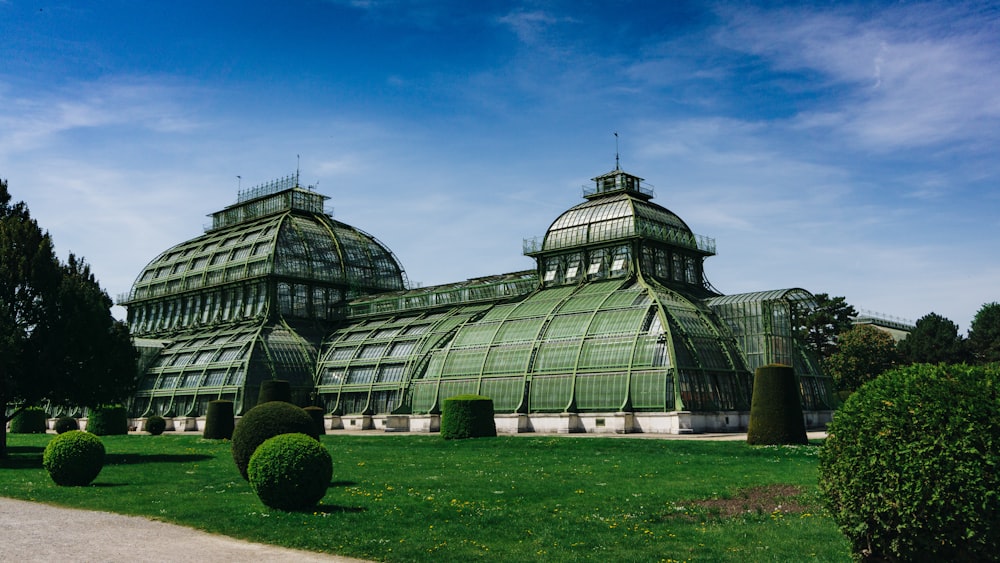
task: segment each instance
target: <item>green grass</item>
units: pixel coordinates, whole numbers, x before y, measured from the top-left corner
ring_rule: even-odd
[[[437,436],[323,436],[323,442],[334,459],[334,481],[315,513],[284,513],[266,508],[241,478],[231,458],[229,442],[182,435],[102,437],[109,455],[104,469],[91,487],[57,488],[41,467],[41,453],[51,435],[8,435],[10,457],[0,463],[0,496],[150,517],[226,535],[290,547],[385,561],[545,560],[549,561],[849,561],[848,544],[817,500],[817,446],[752,448],[741,442],[525,436],[446,441]],[[733,516],[720,507],[744,489],[773,484],[795,485],[802,490],[781,509],[753,505]]]

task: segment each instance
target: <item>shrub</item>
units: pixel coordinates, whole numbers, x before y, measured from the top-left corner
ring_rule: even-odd
[[[203,439],[231,439],[232,437],[235,423],[234,418],[234,409],[233,402],[229,400],[213,400],[208,403]]]
[[[285,380],[266,380],[261,383],[259,391],[257,404],[259,405],[267,402],[278,401],[291,402],[291,390],[290,383]]]
[[[91,433],[98,436],[109,435],[123,435],[128,433],[128,419],[127,412],[124,406],[118,405],[93,408],[90,410],[86,430]]]
[[[491,398],[475,395],[460,395],[445,399],[443,403],[440,432],[444,439],[460,439],[482,437],[493,437],[497,435],[495,426],[493,402]]]
[[[47,429],[47,414],[42,408],[36,407],[27,407],[11,420],[10,425],[10,432],[14,434],[37,434],[46,433]]]
[[[308,406],[303,409],[312,417],[316,428],[317,435],[325,435],[325,411],[323,408],[316,406]]]
[[[156,436],[160,435],[166,430],[166,421],[162,416],[154,415],[147,418],[144,424],[144,430],[150,434]]]
[[[251,487],[264,504],[272,508],[288,511],[305,510],[314,507],[325,495],[332,476],[332,459],[325,447],[312,437],[299,433],[289,433],[272,437],[263,442],[252,455],[248,467],[248,474]]]
[[[70,430],[58,435],[51,440],[46,447],[43,454],[43,466],[48,472],[53,481],[59,486],[84,486],[90,484],[97,476],[103,467],[105,452],[104,445],[98,437],[90,433],[77,430]]]
[[[1000,461],[1000,366],[934,365],[919,364],[889,371],[863,386],[845,402],[828,428],[829,434],[819,456],[820,486],[825,502],[842,532],[849,538],[856,558],[892,561],[957,561],[996,560],[1000,551]]]
[[[62,434],[71,430],[79,430],[79,424],[76,418],[68,416],[62,416],[57,419],[55,423],[54,428],[57,434]]]
[[[799,386],[792,367],[778,364],[771,364],[757,368],[754,377],[750,415],[748,427],[747,443],[751,445],[770,445],[803,444],[808,443],[801,404]]]
[[[247,466],[254,451],[266,440],[277,435],[292,433],[303,433],[319,440],[312,417],[302,408],[283,401],[273,401],[256,406],[245,413],[236,425],[232,435],[232,450],[234,461],[244,479],[248,479]]]

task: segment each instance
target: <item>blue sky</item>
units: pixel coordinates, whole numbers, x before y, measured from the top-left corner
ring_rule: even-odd
[[[209,214],[236,201],[236,191],[295,171],[329,197],[336,218],[377,236],[397,254],[412,282],[429,285],[530,268],[533,262],[521,254],[521,239],[542,234],[561,212],[581,201],[581,186],[613,167],[618,131],[623,168],[646,179],[656,189],[656,202],[679,214],[696,233],[716,238],[719,254],[706,262],[707,278],[724,294],[793,287],[843,296],[854,306],[912,320],[934,311],[966,328],[982,304],[1000,300],[1000,5],[992,2],[665,2],[356,0],[79,2],[0,0],[0,175],[54,238],[59,254],[83,255],[112,297],[127,291],[145,264],[165,249],[202,233]]]

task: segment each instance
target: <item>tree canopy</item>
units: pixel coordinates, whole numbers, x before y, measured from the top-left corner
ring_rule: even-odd
[[[971,324],[967,340],[969,348],[974,360],[978,363],[1000,362],[1000,303],[992,302],[983,305],[976,314]]]
[[[905,363],[960,363],[968,359],[964,341],[958,332],[958,325],[942,316],[932,312],[917,320],[913,329],[906,338],[898,343],[897,347]]]
[[[795,311],[794,324],[801,340],[822,359],[828,358],[836,349],[838,336],[852,327],[852,319],[857,316],[857,312],[853,306],[847,303],[845,297],[831,297],[825,293],[814,294],[816,307],[811,309],[800,308]]]
[[[6,181],[0,180],[0,423],[4,424],[21,409],[45,403],[87,407],[123,400],[132,393],[135,380],[135,355],[127,326],[113,318],[110,312],[112,303],[84,261],[72,255],[64,266],[55,255],[51,239],[38,225],[23,202],[13,204]],[[6,452],[6,435],[0,424],[0,456]]]
[[[853,392],[862,385],[895,366],[899,359],[895,341],[890,334],[871,325],[857,325],[840,335],[838,348],[824,363],[825,368],[834,379],[840,391]]]

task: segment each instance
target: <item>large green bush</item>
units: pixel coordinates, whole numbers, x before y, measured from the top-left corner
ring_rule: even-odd
[[[804,444],[808,443],[801,403],[799,387],[792,367],[778,364],[771,364],[757,368],[754,377],[747,441],[751,445],[773,445]]]
[[[476,395],[460,395],[448,398],[443,401],[440,431],[443,438],[448,439],[459,439],[483,437],[493,437],[497,436],[494,415],[493,400],[487,397]]]
[[[36,407],[27,407],[11,420],[10,427],[10,432],[14,434],[39,434],[47,432],[47,414],[42,408]]]
[[[290,433],[272,437],[262,443],[251,456],[248,467],[248,476],[251,487],[266,506],[287,511],[307,510],[315,506],[325,495],[332,476],[332,459],[325,447],[313,437],[298,433]]]
[[[147,418],[145,421],[143,429],[150,434],[156,436],[160,435],[166,430],[166,421],[162,416],[154,415]]]
[[[231,439],[233,434],[235,423],[233,402],[229,400],[213,400],[208,403],[203,438],[208,439]]]
[[[118,405],[93,408],[90,410],[86,427],[86,431],[98,436],[111,435],[123,435],[128,433],[128,419],[127,412],[124,406]]]
[[[98,437],[88,432],[77,430],[70,430],[54,437],[45,448],[43,455],[43,466],[48,472],[55,483],[61,486],[84,486],[90,484],[97,476],[103,467],[105,452],[104,445]]]
[[[261,383],[259,390],[257,405],[268,402],[277,401],[292,402],[290,382],[285,380],[266,380]]]
[[[921,364],[892,370],[869,382],[848,398],[830,425],[828,437],[820,453],[820,485],[826,504],[843,533],[847,536],[858,559],[889,561],[996,561],[1000,553],[1000,366],[934,365]]]
[[[302,408],[283,401],[273,401],[258,405],[245,413],[235,427],[232,437],[232,451],[234,460],[243,478],[247,479],[247,465],[255,450],[266,440],[277,435],[292,433],[303,433],[319,440],[312,417]]]
[[[76,418],[68,416],[61,416],[56,421],[54,427],[57,434],[61,434],[73,430],[79,430],[79,424]]]

